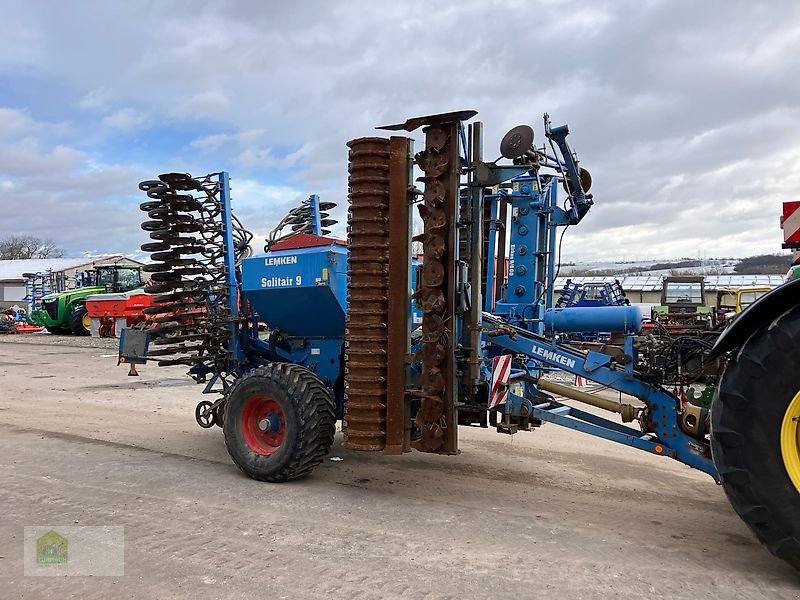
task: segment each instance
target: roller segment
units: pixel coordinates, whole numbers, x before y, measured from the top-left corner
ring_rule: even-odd
[[[389,140],[381,138],[359,138],[348,143],[349,150],[348,275],[348,312],[345,331],[345,394],[343,427],[345,447],[357,450],[378,451],[384,449],[386,442],[387,359],[385,350],[388,344],[388,298],[389,274],[388,270],[389,246]]]

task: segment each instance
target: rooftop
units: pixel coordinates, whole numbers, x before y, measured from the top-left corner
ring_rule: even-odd
[[[24,273],[44,273],[49,271],[54,272],[83,268],[87,269],[98,263],[106,264],[112,262],[122,262],[138,264],[144,264],[139,261],[119,255],[111,255],[113,256],[97,257],[88,261],[86,257],[74,258],[24,259],[12,260],[0,260],[0,281],[25,281]]]
[[[558,277],[555,282],[555,289],[561,289],[569,278],[574,283],[602,282],[611,283],[618,279],[624,290],[647,291],[660,291],[662,287],[662,281],[665,275],[651,275],[647,276],[622,276],[618,277],[610,276],[590,276]],[[784,282],[784,275],[771,275],[705,275],[705,286],[707,290],[711,291],[721,288],[736,288],[758,286],[765,286],[776,287]]]

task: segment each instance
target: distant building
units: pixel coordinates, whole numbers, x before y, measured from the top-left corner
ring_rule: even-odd
[[[650,275],[648,276],[590,276],[560,277],[556,279],[554,288],[556,295],[563,287],[567,279],[571,279],[574,283],[603,282],[613,283],[615,279],[619,281],[630,302],[638,304],[660,304],[661,298],[663,275]],[[784,275],[705,275],[706,304],[710,306],[716,305],[716,291],[721,288],[729,288],[736,289],[745,287],[766,286],[773,288],[781,285],[784,281]]]
[[[140,261],[120,255],[114,255],[94,259],[89,261],[85,258],[22,259],[18,260],[0,260],[0,308],[6,308],[16,304],[24,307],[27,290],[25,273],[42,273],[50,275],[53,291],[61,291],[76,287],[78,273],[92,269],[96,265],[105,265],[118,263],[137,264],[145,264]]]

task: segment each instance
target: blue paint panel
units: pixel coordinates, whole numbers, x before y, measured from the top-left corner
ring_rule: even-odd
[[[512,216],[507,287],[507,302],[511,304],[533,304],[541,299],[543,277],[544,273],[537,272],[537,252],[542,250],[541,245],[550,231],[541,227],[543,204],[538,181],[529,175],[513,179],[511,210]]]
[[[230,342],[229,347],[233,360],[238,364],[244,363],[248,359],[241,345],[237,323],[239,312],[238,287],[235,275],[236,271],[235,253],[228,251],[224,256],[226,269],[227,307],[228,314],[232,317],[231,321],[227,326],[230,332]],[[218,174],[220,185],[219,200],[222,206],[222,220],[224,248],[229,249],[234,248],[233,227],[230,191],[229,174],[223,171]]]
[[[346,300],[346,248],[338,246],[319,247],[277,251],[246,259],[242,263],[242,291],[259,315],[270,328],[275,328],[290,336],[343,337]]]

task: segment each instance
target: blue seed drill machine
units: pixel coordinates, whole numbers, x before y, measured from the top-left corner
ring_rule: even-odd
[[[568,127],[554,125],[544,116],[544,143],[536,147],[532,128],[523,124],[507,133],[500,146],[501,160],[483,160],[483,128],[472,110],[417,118],[381,129],[411,131],[424,126],[424,148],[415,155],[410,137],[360,137],[349,142],[348,242],[325,237],[332,205],[313,196],[291,211],[271,234],[264,254],[251,256],[251,236],[232,214],[228,173],[217,173],[198,178],[174,172],[139,184],[149,199],[140,206],[149,216],[142,226],[154,241],[141,247],[152,254],[150,293],[155,295],[146,329],[124,331],[120,359],[187,365],[192,376],[218,398],[199,403],[195,416],[202,427],[222,426],[231,459],[251,478],[278,483],[305,475],[319,465],[333,443],[336,421],[341,419],[345,447],[360,451],[458,453],[458,425],[479,425],[510,434],[552,423],[683,462],[722,482],[735,508],[773,553],[800,565],[797,520],[800,461],[797,439],[800,399],[778,393],[779,415],[766,424],[774,440],[765,446],[743,389],[755,388],[740,369],[723,376],[714,406],[714,433],[709,409],[692,404],[666,386],[686,367],[682,352],[694,344],[693,360],[723,361],[766,323],[764,301],[753,305],[761,320],[742,317],[722,338],[714,355],[706,339],[664,345],[639,335],[643,320],[638,308],[614,301],[611,306],[554,306],[556,262],[565,230],[579,224],[592,208],[591,178],[567,143]],[[629,404],[585,392],[547,377],[553,370],[579,376],[639,400]],[[580,348],[558,342],[560,333],[615,332],[614,343]],[[413,237],[412,208],[417,205],[423,231]],[[422,248],[421,260],[411,260],[413,247]],[[792,418],[778,428],[787,405]],[[588,404],[601,411],[576,409],[575,403]],[[800,319],[793,318],[791,335],[800,330]],[[597,416],[602,410],[617,414],[616,418]]]

